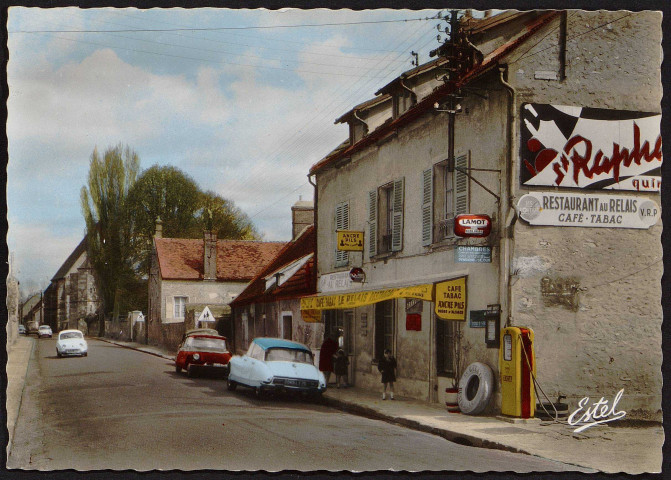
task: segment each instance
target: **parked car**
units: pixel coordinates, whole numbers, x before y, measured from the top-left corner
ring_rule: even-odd
[[[26,335],[27,333],[27,331],[25,325],[21,324],[19,324],[18,327],[18,333],[21,334]]]
[[[198,372],[202,372],[206,370],[223,374],[227,373],[229,360],[231,356],[226,344],[226,338],[218,335],[190,334],[180,346],[175,359],[175,369],[178,374],[184,369],[190,378]]]
[[[51,338],[53,334],[51,327],[47,325],[40,325],[38,328],[38,338],[46,337]]]
[[[257,395],[261,397],[264,393],[285,391],[298,392],[319,396],[327,389],[325,377],[314,364],[314,358],[311,350],[303,344],[282,339],[272,338],[257,338],[252,341],[246,354],[242,356],[234,356],[229,363],[229,375],[227,381],[228,390],[235,390],[239,384],[254,389]]]
[[[80,330],[70,329],[59,332],[56,347],[58,357],[72,355],[87,356],[88,346],[83,334]]]

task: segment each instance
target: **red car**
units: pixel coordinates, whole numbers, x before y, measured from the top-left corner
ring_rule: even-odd
[[[232,355],[228,350],[225,337],[212,335],[197,335],[189,335],[184,341],[180,347],[175,358],[175,369],[177,373],[186,370],[189,377],[193,376],[196,372],[207,370],[224,374],[228,373],[228,363]]]

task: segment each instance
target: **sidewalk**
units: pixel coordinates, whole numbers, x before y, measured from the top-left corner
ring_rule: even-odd
[[[478,447],[491,448],[532,455],[582,467],[610,473],[623,472],[634,474],[649,472],[661,472],[664,433],[661,423],[637,427],[617,426],[617,422],[595,426],[577,434],[573,433],[574,427],[564,424],[541,422],[514,424],[494,417],[470,416],[457,413],[448,413],[444,406],[433,404],[396,396],[395,400],[382,400],[378,393],[355,388],[337,388],[329,386],[324,398],[329,405],[347,412],[387,421],[440,436],[454,442]],[[134,343],[98,338],[100,340],[174,360],[174,354],[164,349]]]
[[[8,357],[6,368],[7,378],[6,399],[7,421],[7,426],[9,437],[6,452],[8,456],[12,445],[14,430],[18,416],[29,362],[36,338],[23,335],[19,335],[16,340],[11,346],[7,347]]]

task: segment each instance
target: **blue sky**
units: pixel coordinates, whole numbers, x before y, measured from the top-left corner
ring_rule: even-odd
[[[142,170],[155,164],[176,166],[195,179],[201,188],[214,191],[231,200],[249,216],[266,240],[288,240],[291,232],[290,206],[300,197],[311,200],[313,192],[306,179],[309,168],[348,136],[346,125],[334,125],[334,120],[353,106],[374,96],[376,90],[411,66],[411,50],[417,51],[421,62],[429,61],[428,52],[437,46],[437,20],[396,22],[402,19],[421,19],[435,15],[437,10],[371,10],[367,11],[333,10],[125,9],[31,8],[9,8],[8,119],[9,158],[8,171],[8,245],[14,260],[12,269],[26,293],[45,287],[84,234],[85,228],[80,205],[80,188],[85,184],[90,156],[96,146],[102,151],[121,142],[133,148],[140,156]]]

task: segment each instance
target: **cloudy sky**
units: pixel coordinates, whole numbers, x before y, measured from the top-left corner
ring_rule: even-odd
[[[428,52],[437,46],[437,20],[425,20],[438,10],[372,10],[366,11],[332,10],[127,9],[9,8],[8,119],[9,160],[8,169],[8,244],[13,260],[12,270],[26,293],[47,286],[54,273],[84,236],[85,226],[80,207],[80,190],[86,181],[90,156],[95,147],[102,151],[121,142],[139,153],[142,170],[155,164],[175,166],[194,178],[201,188],[214,191],[230,199],[248,215],[267,241],[290,239],[290,206],[300,198],[312,200],[313,192],[307,180],[308,169],[348,136],[347,128],[333,121],[353,106],[374,96],[376,90],[411,66],[411,51],[419,52],[419,62],[429,61]]]

